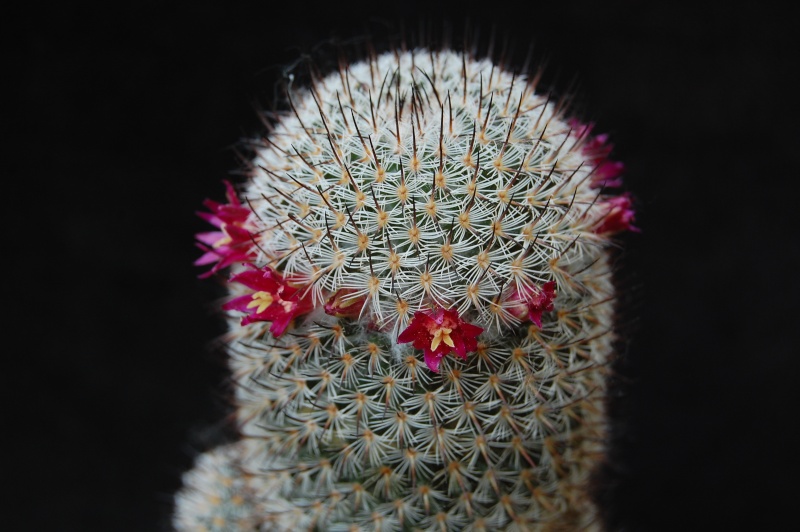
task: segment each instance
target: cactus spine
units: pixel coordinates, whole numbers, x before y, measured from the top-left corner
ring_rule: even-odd
[[[228,183],[228,203],[207,202],[206,218],[219,230],[197,236],[206,252],[198,264],[213,264],[211,273],[231,268],[227,342],[241,440],[203,455],[176,498],[175,526],[181,530],[571,530],[601,526],[586,484],[603,455],[606,432],[604,408],[605,378],[612,354],[614,289],[609,255],[613,234],[633,227],[629,196],[608,191],[619,184],[620,164],[609,161],[605,135],[592,136],[591,126],[566,119],[564,105],[536,92],[537,79],[511,73],[487,61],[448,51],[415,50],[371,57],[314,82],[308,90],[289,94],[287,111],[275,122],[268,136],[256,141],[247,182],[238,194]]]

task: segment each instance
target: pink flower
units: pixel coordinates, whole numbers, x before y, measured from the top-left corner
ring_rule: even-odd
[[[325,304],[324,309],[327,314],[337,317],[358,318],[368,298],[364,295],[357,297],[351,297],[357,290],[347,289],[340,289],[331,296]]]
[[[210,271],[201,274],[199,278],[205,278],[234,263],[241,261],[249,261],[252,255],[252,248],[251,234],[245,227],[250,212],[248,208],[242,206],[230,182],[224,181],[226,188],[226,195],[229,203],[223,204],[207,199],[203,203],[211,212],[197,212],[198,216],[220,229],[219,231],[205,232],[196,234],[197,246],[205,252],[194,264],[200,266],[214,263]]]
[[[639,233],[640,229],[632,225],[635,215],[630,196],[627,193],[619,196],[604,200],[598,204],[606,209],[606,214],[595,229],[595,233],[602,234],[616,233],[629,230]]]
[[[601,162],[595,161],[597,166],[590,178],[590,186],[594,188],[611,187],[620,187],[622,184],[621,176],[624,171],[624,165],[622,162],[607,160]]]
[[[507,300],[510,304],[508,311],[520,320],[525,320],[526,318],[540,327],[542,326],[541,319],[543,312],[553,310],[553,304],[556,294],[554,281],[549,281],[540,288],[536,287],[531,288],[515,286],[512,290]]]
[[[408,326],[398,337],[398,343],[404,343],[413,342],[413,346],[417,349],[423,349],[425,362],[431,370],[438,373],[441,359],[446,355],[453,351],[462,359],[466,359],[467,352],[475,351],[477,347],[476,338],[483,332],[482,328],[461,320],[456,310],[448,310],[437,307],[431,311],[417,311]]]
[[[224,310],[235,310],[247,313],[242,319],[241,326],[258,321],[271,321],[270,330],[275,337],[279,337],[287,329],[294,318],[308,313],[314,308],[310,293],[303,295],[304,287],[296,285],[285,279],[277,272],[270,268],[258,269],[252,266],[252,268],[234,276],[230,281],[240,283],[255,291],[250,294],[238,297],[223,305]]]
[[[590,186],[594,188],[609,187],[618,187],[622,185],[621,175],[624,171],[624,163],[610,160],[608,158],[613,148],[613,144],[609,143],[607,133],[594,136],[589,136],[594,127],[594,123],[583,124],[574,119],[569,121],[569,125],[573,128],[575,134],[581,137],[589,137],[583,145],[582,152],[588,157],[595,168],[590,177]]]

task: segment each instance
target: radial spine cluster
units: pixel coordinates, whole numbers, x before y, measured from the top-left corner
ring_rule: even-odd
[[[241,441],[202,455],[176,499],[175,527],[181,530],[570,530],[601,527],[587,484],[604,455],[606,374],[612,356],[614,291],[610,254],[612,237],[623,230],[635,230],[630,197],[618,191],[622,164],[610,161],[607,138],[566,115],[564,102],[536,92],[537,80],[458,52],[417,50],[388,53],[355,63],[288,94],[287,107],[263,138],[254,139],[248,179],[239,192],[227,182],[228,203],[207,202],[204,217],[218,229],[197,236],[205,255],[197,262],[229,280],[231,298],[224,306],[230,325],[227,341]]]

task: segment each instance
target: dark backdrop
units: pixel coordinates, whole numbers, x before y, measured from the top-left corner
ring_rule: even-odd
[[[207,228],[194,214],[205,197],[222,198],[221,180],[238,166],[232,147],[243,136],[260,130],[253,102],[269,105],[281,68],[332,36],[349,37],[383,26],[404,18],[412,29],[420,18],[450,18],[458,29],[465,17],[510,36],[522,53],[533,38],[538,54],[549,58],[548,79],[564,91],[577,78],[578,107],[613,137],[617,157],[628,165],[627,184],[638,199],[640,234],[628,239],[622,281],[628,336],[615,405],[616,439],[601,497],[616,530],[772,528],[796,503],[797,428],[794,387],[800,365],[796,347],[798,281],[797,192],[799,143],[796,16],[761,3],[747,7],[680,7],[671,2],[460,2],[433,8],[434,2],[289,3],[270,9],[266,0],[256,7],[201,1],[171,3],[143,1],[112,9],[78,3],[40,4],[3,16],[4,128],[2,177],[4,282],[3,469],[5,530],[163,530],[168,526],[172,495],[194,454],[224,437],[224,359],[211,346],[223,327],[213,310],[219,287],[196,279],[194,233]]]

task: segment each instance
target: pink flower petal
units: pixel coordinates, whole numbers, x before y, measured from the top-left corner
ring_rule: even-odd
[[[428,350],[424,352],[424,359],[426,364],[431,371],[438,373],[441,360],[444,356],[442,353],[438,355]]]
[[[619,196],[608,199],[599,204],[607,209],[604,217],[595,229],[595,232],[599,234],[611,234],[626,231],[640,232],[639,228],[633,225],[635,214],[630,196],[627,193]]]
[[[521,320],[527,319],[540,327],[543,325],[541,319],[544,312],[553,310],[553,304],[556,294],[554,281],[550,281],[539,287],[517,286],[513,288],[507,300],[508,309],[511,314]]]

